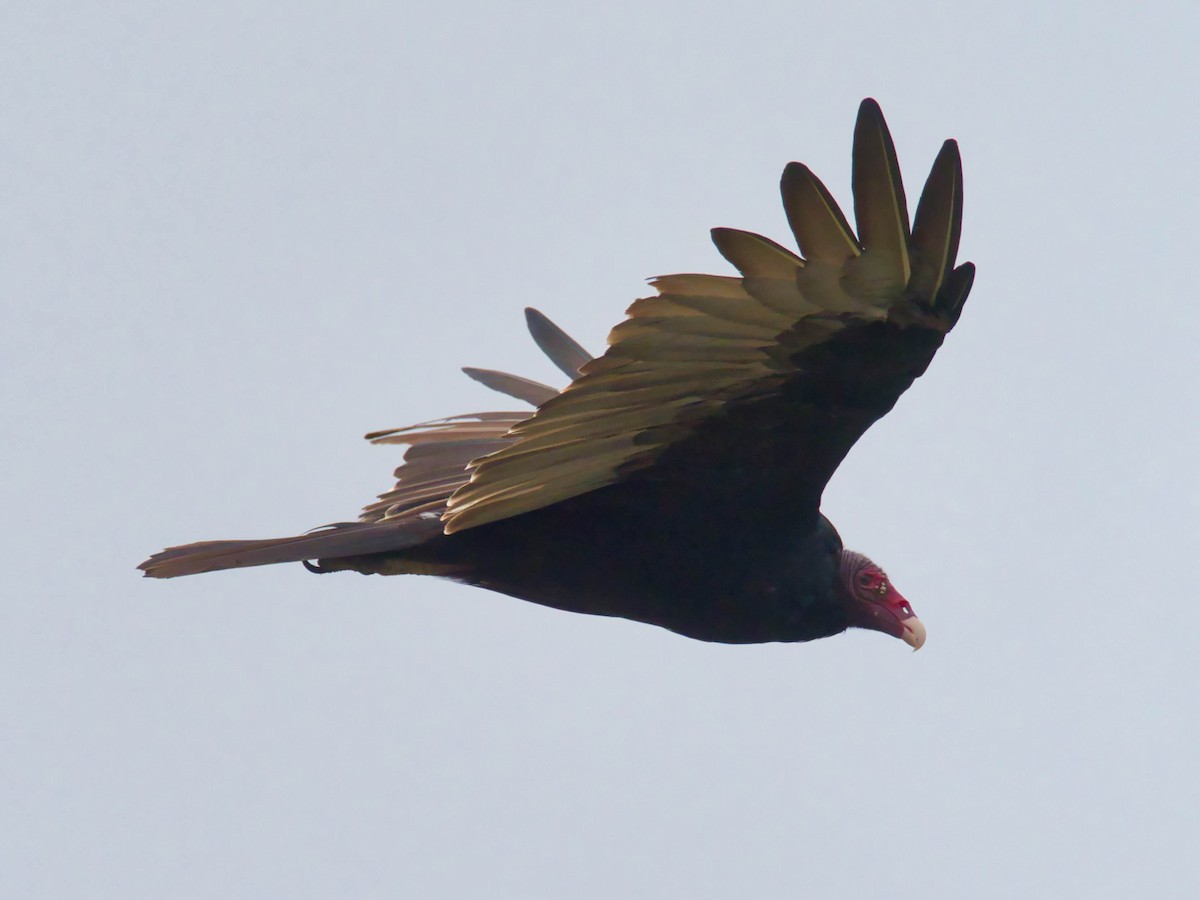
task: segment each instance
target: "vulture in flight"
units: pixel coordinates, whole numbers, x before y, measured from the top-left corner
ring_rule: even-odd
[[[911,224],[893,143],[878,104],[869,98],[860,105],[853,140],[852,179],[855,232],[823,183],[803,163],[788,163],[781,178],[782,202],[800,254],[756,233],[717,227],[711,239],[740,275],[675,274],[652,279],[657,295],[636,300],[609,336],[606,351],[595,359],[538,311],[526,310],[530,330],[539,347],[573,380],[563,391],[506,373],[466,368],[472,379],[533,406],[533,411],[474,413],[367,435],[372,443],[408,445],[393,488],[365,507],[358,519],[278,539],[209,541],[168,548],[140,564],[146,576],[164,578],[263,564],[303,562],[310,571],[437,575],[567,611],[628,618],[706,641],[737,643],[811,641],[856,627],[882,631],[920,649],[926,630],[881,568],[866,556],[843,548],[838,532],[819,510],[823,488],[851,447],[922,373],[959,317],[973,281],[973,264],[956,265],[962,214],[962,172],[957,144],[946,140],[934,161]]]

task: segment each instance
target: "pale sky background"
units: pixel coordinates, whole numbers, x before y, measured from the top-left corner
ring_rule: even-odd
[[[1200,654],[1197,315],[1198,3],[913,3],[6,3],[0,11],[0,272],[4,523],[0,618],[0,893],[7,897],[987,898],[1200,896]],[[943,138],[960,140],[967,178],[963,254],[980,268],[966,314],[927,374],[853,451],[824,498],[846,542],[885,566],[930,629],[923,651],[865,631],[806,645],[715,647],[630,622],[576,616],[425,578],[311,577],[298,564],[152,583],[133,567],[163,545],[207,538],[276,536],[351,516],[390,480],[399,452],[361,442],[364,431],[512,403],[465,379],[458,365],[493,366],[560,383],[524,333],[521,307],[539,305],[594,352],[650,275],[727,269],[706,236],[713,225],[744,227],[790,242],[776,187],[787,160],[808,162],[848,208],[851,131],[859,100],[881,101],[914,199]]]

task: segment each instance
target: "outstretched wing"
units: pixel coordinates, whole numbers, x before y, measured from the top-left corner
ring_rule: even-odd
[[[537,405],[537,413],[478,413],[367,436],[376,443],[409,443],[395,486],[364,509],[359,522],[338,523],[305,535],[261,541],[214,541],[169,548],[139,566],[150,576],[167,577],[243,566],[394,551],[452,532],[517,516],[614,485],[630,487],[635,502],[675,510],[670,515],[725,517],[742,513],[794,517],[806,507],[815,515],[823,487],[852,445],[923,371],[960,314],[975,272],[970,263],[955,267],[962,215],[962,170],[954,141],[944,143],[928,179],[911,228],[892,141],[877,104],[867,99],[860,108],[854,139],[853,184],[857,236],[824,186],[806,167],[794,162],[785,169],[781,186],[785,211],[803,258],[758,234],[715,228],[712,239],[741,277],[688,274],[656,278],[657,296],[636,301],[609,337],[609,349],[596,360],[536,311],[526,311],[531,331],[541,348],[574,380],[564,392],[505,373],[470,368],[466,374],[497,390]]]
[[[806,166],[792,162],[783,173],[781,188],[787,218],[803,257],[757,234],[730,229],[713,230],[713,242],[742,276],[674,275],[653,280],[659,296],[637,300],[611,334],[604,356],[583,365],[580,376],[559,395],[542,403],[533,417],[513,425],[500,446],[471,463],[471,481],[452,493],[444,517],[447,534],[509,518],[625,481],[650,481],[673,488],[655,495],[659,502],[696,498],[702,490],[716,516],[737,504],[808,504],[814,513],[826,482],[855,441],[924,370],[959,315],[974,278],[971,263],[955,267],[962,212],[962,174],[956,143],[944,143],[923,191],[912,229],[892,141],[878,105],[868,98],[860,106],[853,146],[854,209],[859,231],[856,236],[826,188]]]
[[[506,447],[513,439],[507,435],[512,427],[530,416],[530,411],[472,413],[366,435],[372,443],[410,445],[395,473],[396,485],[364,508],[357,522],[334,523],[301,535],[273,539],[207,541],[172,547],[155,554],[138,567],[148,576],[163,578],[243,567],[394,551],[417,545],[444,532],[441,520],[450,494],[470,480],[469,461]],[[526,309],[527,322],[537,345],[561,368],[581,365],[592,357],[538,310]],[[558,389],[531,380],[494,370],[465,368],[464,372],[486,386],[536,406],[559,394]]]

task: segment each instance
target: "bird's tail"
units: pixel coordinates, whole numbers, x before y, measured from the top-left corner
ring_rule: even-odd
[[[207,541],[167,548],[138,565],[146,577],[167,578],[235,568],[399,551],[423,542],[442,532],[441,523],[435,519],[414,518],[395,522],[361,523],[340,523],[302,535],[274,539]]]

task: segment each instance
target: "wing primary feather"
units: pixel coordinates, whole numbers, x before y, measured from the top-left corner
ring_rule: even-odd
[[[908,255],[909,221],[905,194],[894,145],[882,113],[876,101],[869,98],[862,101],[855,127],[852,160],[852,188],[858,236],[867,256],[881,256],[898,268],[891,277],[901,289],[909,282],[910,266]]]
[[[729,228],[715,228],[710,231],[713,242],[721,254],[745,276],[780,279],[794,282],[796,270],[804,265],[803,259],[775,242],[755,233]]]
[[[677,304],[694,310],[717,319],[770,328],[777,333],[791,327],[794,321],[760,303],[749,303],[743,300],[716,297],[664,294],[663,297]]]
[[[661,275],[648,279],[649,283],[662,294],[708,297],[716,297],[724,299],[747,301],[751,299],[742,286],[743,279],[735,276],[720,276],[691,273]]]
[[[525,311],[527,326],[536,344],[565,375],[572,379],[578,376],[579,369],[593,358],[585,349],[542,313],[529,306]]]
[[[789,224],[802,254],[808,260],[840,267],[848,260],[861,254],[861,249],[841,210],[821,181],[803,164],[793,161],[785,167],[781,181],[781,195]]]
[[[973,263],[967,262],[956,268],[947,276],[937,298],[937,308],[949,321],[951,328],[956,323],[972,287],[975,274],[975,267]]]
[[[493,370],[473,367],[463,367],[462,370],[467,376],[493,390],[529,403],[535,407],[553,397],[558,395],[559,391],[545,384],[518,376]]]
[[[912,234],[913,266],[912,293],[930,303],[938,294],[944,281],[953,269],[961,233],[963,201],[961,160],[956,141],[948,140],[942,146],[936,158],[918,203]]]
[[[529,417],[527,412],[504,412],[473,413],[420,423],[415,425],[370,432],[363,437],[374,444],[415,444],[433,441],[441,442],[502,435],[512,425]]]

